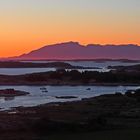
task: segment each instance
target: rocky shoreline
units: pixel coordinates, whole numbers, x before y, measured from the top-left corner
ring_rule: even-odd
[[[25,136],[21,139],[26,140],[33,138],[37,138],[41,140],[41,136],[46,137],[59,134],[68,133],[72,134],[75,133],[85,133],[89,132],[91,133],[96,131],[111,130],[125,129],[132,128],[130,129],[140,128],[140,89],[135,91],[128,91],[124,96],[120,93],[113,94],[109,95],[103,95],[96,97],[88,99],[84,99],[81,101],[77,101],[62,103],[55,103],[37,106],[38,107],[20,107],[16,108],[11,111],[0,111],[0,131],[3,134],[7,134],[7,136],[11,136],[11,135],[15,134],[15,140],[19,139],[21,133]],[[1,136],[2,140],[9,140],[5,139]]]

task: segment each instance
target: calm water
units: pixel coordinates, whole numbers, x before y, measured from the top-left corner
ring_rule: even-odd
[[[54,68],[0,68],[0,74],[7,75],[17,75],[28,74],[41,72],[56,71],[56,69]]]
[[[6,110],[11,108],[12,107],[16,107],[23,106],[27,107],[30,106],[34,106],[46,103],[57,102],[64,102],[69,101],[80,100],[83,98],[87,98],[92,97],[103,94],[111,94],[116,92],[120,92],[124,93],[126,91],[131,89],[135,89],[140,88],[140,87],[136,86],[130,87],[132,86],[0,86],[0,89],[15,88],[13,89],[20,90],[30,92],[30,94],[29,95],[12,98],[8,98],[0,97],[0,106],[1,110]],[[56,99],[55,95],[56,96],[74,96],[78,97],[74,99]],[[45,88],[49,91],[47,92],[42,92],[41,88]],[[87,90],[87,88],[91,88],[91,90]]]
[[[74,66],[78,66],[91,67],[97,67],[102,69],[79,69],[77,70],[81,72],[86,71],[92,71],[107,72],[111,70],[106,67],[111,66],[117,66],[121,65],[126,66],[138,64],[140,64],[140,63],[126,63],[118,61],[107,61],[99,63],[100,62],[90,61],[63,61],[70,64]],[[41,72],[54,71],[57,69],[53,68],[0,68],[0,74],[9,75],[16,75],[27,74]],[[45,63],[54,62],[52,61],[23,61],[26,62],[41,63]]]

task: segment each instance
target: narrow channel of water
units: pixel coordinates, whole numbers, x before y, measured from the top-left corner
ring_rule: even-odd
[[[127,91],[128,90],[136,89],[140,88],[140,87],[136,86],[0,86],[0,89],[6,89],[13,88],[16,90],[18,90],[30,92],[30,94],[25,96],[13,97],[8,98],[0,97],[0,108],[5,109],[3,110],[8,109],[12,107],[17,107],[22,106],[27,107],[32,106],[36,106],[42,104],[54,102],[65,102],[69,101],[80,100],[83,98],[88,98],[104,94],[111,94],[117,92],[121,92],[123,93]],[[74,96],[77,98],[69,99],[57,99],[56,96],[60,96],[58,97],[65,96]],[[47,91],[49,92],[46,92]]]

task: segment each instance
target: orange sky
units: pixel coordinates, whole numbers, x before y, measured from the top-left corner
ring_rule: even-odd
[[[83,44],[88,44],[92,43],[105,44],[140,44],[140,7],[140,1],[138,0],[121,0],[104,0],[61,0],[61,2],[57,0],[23,0],[0,0],[0,5],[0,57],[3,57],[19,55],[41,47],[48,44],[59,43],[57,42],[77,41]]]

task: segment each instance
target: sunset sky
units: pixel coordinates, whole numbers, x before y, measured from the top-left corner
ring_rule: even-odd
[[[102,44],[140,44],[140,0],[0,0],[0,57],[4,57],[18,55],[22,54],[41,47],[45,45],[50,44],[61,42],[73,41],[77,41],[83,44],[95,43]]]

